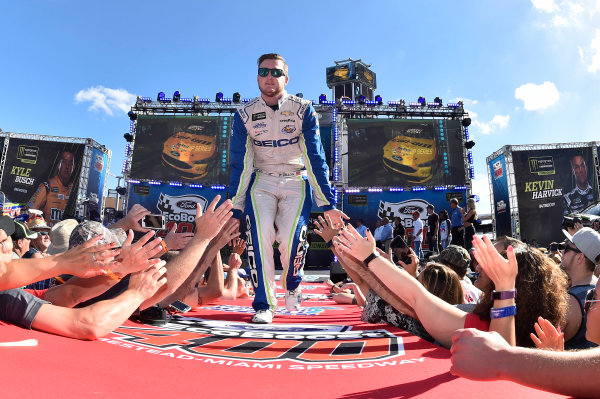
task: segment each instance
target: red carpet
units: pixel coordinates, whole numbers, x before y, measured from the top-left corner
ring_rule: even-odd
[[[302,293],[312,298],[304,300],[302,311],[295,315],[284,312],[275,318],[275,323],[263,327],[249,324],[251,315],[250,300],[224,301],[191,312],[164,327],[150,327],[129,322],[105,338],[91,342],[78,341],[10,326],[0,326],[0,342],[17,341],[34,338],[40,342],[36,347],[0,347],[2,355],[4,390],[2,397],[15,397],[40,393],[47,397],[74,398],[205,398],[273,398],[277,397],[310,398],[366,398],[409,397],[464,398],[485,396],[519,398],[554,397],[554,395],[507,382],[475,382],[451,376],[448,371],[450,367],[449,352],[419,339],[401,330],[385,325],[370,325],[360,322],[360,309],[355,306],[340,306],[325,298],[323,286],[306,282]]]

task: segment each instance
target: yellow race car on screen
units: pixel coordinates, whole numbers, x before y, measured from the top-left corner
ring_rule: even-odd
[[[201,134],[205,127],[201,125],[193,125],[186,128],[186,132],[180,131],[171,136],[164,142],[163,147],[162,158],[163,162],[179,171],[180,177],[190,180],[200,179],[204,177],[208,174],[208,168],[210,159],[214,156],[216,149],[216,137],[213,135]]]
[[[389,140],[383,148],[383,162],[385,167],[390,170],[402,175],[407,182],[416,183],[424,183],[430,180],[433,176],[434,172],[433,168],[436,163],[437,151],[434,138],[425,138],[413,137],[401,134]],[[408,133],[415,133],[409,131],[414,129],[409,129]]]

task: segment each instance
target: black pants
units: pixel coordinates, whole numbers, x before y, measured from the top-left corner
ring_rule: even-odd
[[[459,246],[464,247],[464,230],[463,226],[460,226],[456,227],[452,227],[452,239],[451,244]]]
[[[469,250],[473,247],[472,242],[474,236],[476,232],[474,226],[465,227],[465,231],[464,229],[465,235],[464,239],[465,243],[465,249]]]
[[[432,235],[427,234],[426,236],[429,249],[429,251],[437,253],[439,253],[438,243],[437,236],[434,240],[434,236]]]

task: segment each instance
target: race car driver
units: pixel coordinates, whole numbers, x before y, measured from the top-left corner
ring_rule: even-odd
[[[273,252],[273,242],[278,241],[283,271],[281,279],[285,294],[286,308],[290,311],[298,310],[301,300],[300,284],[308,245],[306,241],[307,225],[311,210],[313,191],[317,205],[322,207],[334,223],[341,227],[342,218],[349,218],[342,212],[334,208],[335,200],[328,179],[328,170],[320,137],[317,115],[309,101],[287,94],[284,89],[289,80],[287,63],[279,54],[264,54],[258,60],[258,85],[262,95],[239,107],[234,117],[231,144],[231,165],[230,192],[233,205],[234,217],[239,219],[244,211],[247,231],[247,251],[255,293],[253,307],[256,312],[252,319],[254,323],[270,323],[277,308]]]
[[[569,192],[563,196],[563,214],[567,215],[571,213],[577,213],[581,212],[586,208],[594,203],[594,194],[592,186],[588,182],[587,168],[584,157],[580,155],[576,155],[571,158],[571,169],[577,185]]]
[[[29,200],[27,205],[31,209],[39,209],[43,211],[43,215],[49,226],[51,226],[62,219],[62,215],[67,205],[72,188],[71,176],[74,169],[74,154],[67,150],[62,152],[59,164],[57,175],[45,182],[41,183],[36,191]]]

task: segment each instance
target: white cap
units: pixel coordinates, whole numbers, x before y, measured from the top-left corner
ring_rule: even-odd
[[[590,260],[595,263],[597,262],[596,260],[600,255],[600,234],[591,228],[588,227],[584,227],[578,230],[572,237],[567,231],[563,230],[563,234]]]

